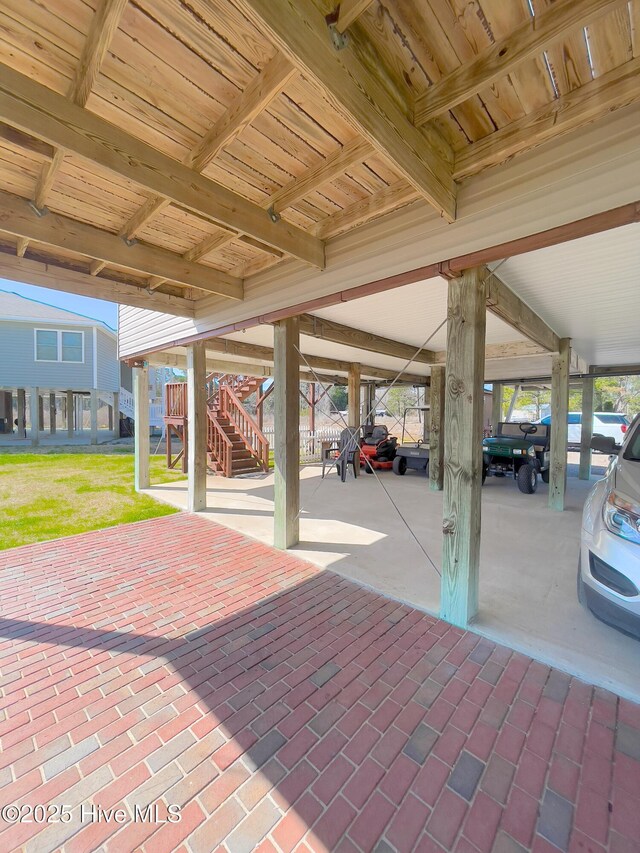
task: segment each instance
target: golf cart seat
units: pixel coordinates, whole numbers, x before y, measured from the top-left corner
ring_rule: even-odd
[[[370,446],[377,446],[382,441],[386,440],[389,435],[388,428],[384,425],[373,425],[371,428],[366,430],[363,439],[363,444]]]
[[[542,450],[549,450],[550,426],[539,423],[535,424],[536,432],[526,436],[520,428],[520,423],[514,422],[502,422],[498,424],[497,437],[507,437],[527,440]]]

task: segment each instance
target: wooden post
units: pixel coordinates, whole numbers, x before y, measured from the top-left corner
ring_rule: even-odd
[[[429,444],[429,486],[431,491],[439,491],[443,490],[444,472],[444,452],[445,376],[445,367],[433,365],[431,369],[430,404],[430,428],[428,440]]]
[[[315,456],[315,450],[316,444],[315,440],[316,420],[316,383],[312,381],[309,385],[309,427],[311,439],[310,446],[311,454]]]
[[[98,442],[98,393],[96,389],[92,389],[90,393],[90,440],[92,445],[96,445]]]
[[[263,383],[258,387],[257,398],[259,402],[256,407],[256,417],[258,426],[261,431],[263,430],[264,418],[264,400],[261,399],[264,393],[265,387],[265,383]]]
[[[57,413],[56,404],[56,397],[55,393],[50,393],[49,398],[49,418],[50,434],[56,434],[56,417]]]
[[[38,427],[39,431],[44,431],[44,401],[42,395],[38,395]]]
[[[486,286],[479,268],[464,271],[462,277],[449,281],[448,296],[444,436],[443,555],[440,614],[442,618],[460,627],[465,627],[477,614],[481,525],[481,491],[484,357],[486,318]]]
[[[116,438],[120,438],[120,422],[119,399],[119,392],[113,392],[113,403],[111,411],[112,412],[113,424],[112,428],[113,432],[113,436]]]
[[[74,395],[72,390],[67,390],[66,395],[66,417],[67,435],[71,438],[74,434]]]
[[[423,443],[429,444],[430,423],[431,421],[430,412],[423,412],[423,435],[422,437]],[[426,406],[430,405],[430,397],[429,386],[425,385],[422,394],[422,405],[426,407]]]
[[[35,387],[30,389],[30,428],[31,442],[33,446],[39,446],[40,409],[42,400],[40,396],[38,387]]]
[[[276,548],[285,549],[297,544],[299,540],[299,464],[300,452],[299,429],[299,372],[300,368],[299,347],[299,319],[294,317],[276,322],[274,326],[274,407],[275,425],[274,448],[274,544]]]
[[[26,396],[24,387],[17,389],[17,430],[19,438],[26,438]]]
[[[357,363],[352,363],[349,368],[348,381],[348,426],[359,429],[360,425],[360,393],[361,389],[360,382],[360,365]]]
[[[136,492],[149,488],[150,482],[149,464],[150,446],[149,421],[149,401],[148,368],[145,362],[145,367],[133,367],[134,417],[134,452],[135,456],[134,485]]]
[[[590,479],[592,459],[591,442],[593,431],[594,395],[594,380],[591,378],[584,378],[582,382],[582,412],[581,443],[579,467],[579,479],[586,480]]]
[[[548,504],[551,509],[559,511],[564,510],[567,464],[569,377],[570,357],[571,352],[570,339],[565,338],[560,340],[560,348],[558,353],[554,353],[552,357],[552,377],[551,400],[550,471]]]
[[[507,410],[506,421],[510,422],[514,411],[516,402],[519,394],[520,389],[520,385],[516,384],[514,387],[514,391]]]
[[[187,449],[188,459],[187,465],[188,475],[188,496],[187,509],[193,513],[206,509],[207,433],[206,355],[204,342],[198,342],[187,347],[187,421],[188,443]]]
[[[498,424],[502,421],[503,403],[503,386],[499,383],[493,383],[492,398],[491,422],[492,434],[494,437],[497,433]]]

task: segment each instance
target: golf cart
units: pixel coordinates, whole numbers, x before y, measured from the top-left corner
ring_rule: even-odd
[[[363,435],[360,447],[360,464],[366,473],[372,473],[373,469],[384,470],[391,469],[396,452],[397,438],[390,435],[386,425],[374,425],[363,426]]]
[[[550,462],[549,443],[550,426],[542,424],[502,422],[498,424],[497,435],[483,440],[483,458],[482,481],[483,485],[487,476],[503,477],[509,475],[514,477],[521,492],[532,495],[537,489],[539,472],[545,484],[549,482],[549,466]]]
[[[430,406],[406,407],[403,417],[403,424],[401,445],[396,448],[396,455],[393,461],[393,470],[396,475],[404,475],[408,469],[411,469],[428,473],[429,457],[429,442],[422,440],[405,443],[405,436],[407,435],[406,422],[408,413],[417,411],[423,415],[426,421],[429,414]]]

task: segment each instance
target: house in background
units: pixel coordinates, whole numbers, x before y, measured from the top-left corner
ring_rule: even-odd
[[[117,337],[114,331],[99,321],[9,292],[0,292],[0,440],[5,444],[30,439],[31,444],[96,443],[119,436],[120,365],[117,355]]]

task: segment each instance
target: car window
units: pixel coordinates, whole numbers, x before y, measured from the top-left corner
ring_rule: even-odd
[[[543,418],[542,417],[541,422],[542,424],[549,425],[551,424],[551,416],[547,416]]]
[[[640,462],[640,420],[638,420],[635,430],[630,438],[624,454],[624,459],[632,461]]]
[[[621,414],[613,414],[605,413],[595,415],[595,417],[600,423],[609,424],[627,424],[627,420],[625,416]]]
[[[571,424],[581,424],[581,414],[579,413],[569,413],[568,418],[568,423]]]

